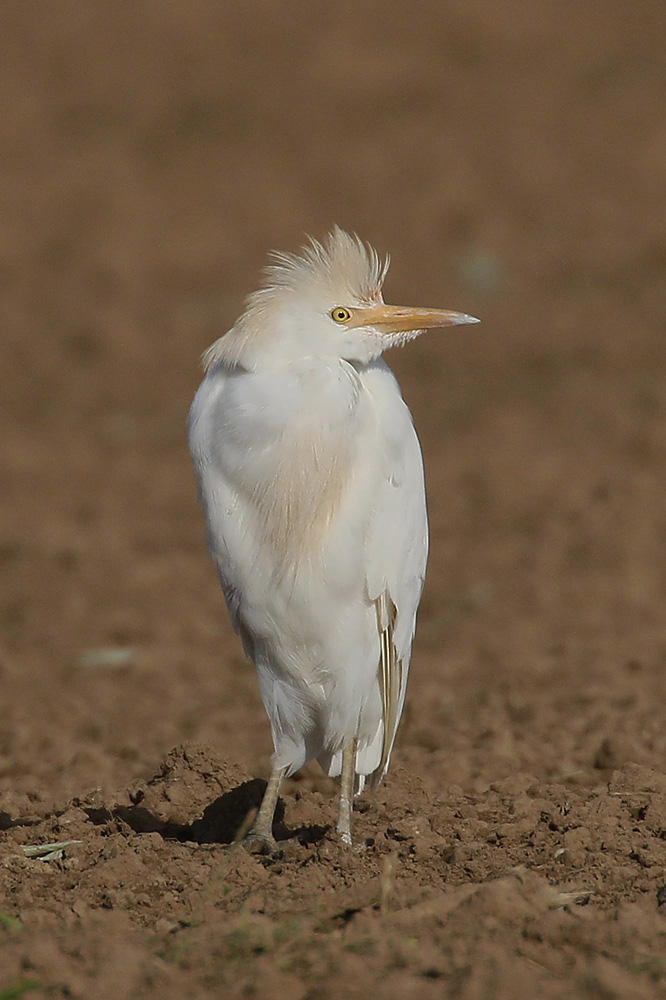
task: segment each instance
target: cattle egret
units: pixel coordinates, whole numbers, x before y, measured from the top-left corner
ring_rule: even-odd
[[[373,790],[386,772],[403,708],[411,648],[427,560],[428,536],[422,456],[411,416],[382,352],[413,339],[426,329],[479,322],[459,312],[385,305],[381,290],[388,266],[371,247],[336,227],[322,243],[312,239],[299,255],[276,254],[260,289],[250,296],[240,319],[203,355],[206,374],[192,404],[189,419],[189,443],[206,520],[208,548],[217,567],[231,620],[254,664],[273,739],[272,770],[263,801],[244,843],[251,850],[275,849],[272,828],[281,779],[315,758],[328,775],[341,775],[337,829],[344,843],[351,844],[352,801],[367,781]]]

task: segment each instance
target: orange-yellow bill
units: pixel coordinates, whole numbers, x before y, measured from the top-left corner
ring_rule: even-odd
[[[398,333],[416,330],[431,329],[456,325],[471,324],[480,322],[478,318],[462,313],[448,310],[414,307],[383,305],[354,310],[349,326],[374,326],[385,333]]]

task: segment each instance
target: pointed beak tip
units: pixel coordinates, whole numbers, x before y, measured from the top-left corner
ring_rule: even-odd
[[[460,318],[456,320],[456,325],[466,325],[475,324],[481,322],[479,318],[466,314],[460,314]]]

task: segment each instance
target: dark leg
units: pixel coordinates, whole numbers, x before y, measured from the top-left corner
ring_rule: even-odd
[[[352,822],[353,800],[357,746],[357,740],[355,737],[343,752],[337,831],[345,844],[352,845],[352,833],[351,828]]]
[[[254,854],[265,850],[274,851],[278,848],[272,832],[273,819],[278,798],[281,781],[284,774],[285,767],[278,769],[273,769],[269,778],[265,792],[259,810],[252,826],[248,833],[242,841],[242,846]]]

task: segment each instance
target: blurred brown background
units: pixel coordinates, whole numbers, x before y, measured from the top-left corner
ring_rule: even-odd
[[[432,554],[397,761],[443,790],[451,781],[476,792],[522,768],[544,779],[575,773],[597,782],[600,764],[663,767],[666,433],[664,294],[666,290],[666,6],[653,1],[452,0],[444,3],[152,2],[10,2],[0,13],[0,292],[2,356],[0,529],[1,622],[0,805],[16,819],[31,802],[56,803],[99,786],[103,794],[148,773],[177,742],[196,740],[256,774],[265,774],[271,747],[253,675],[229,626],[205,545],[183,430],[202,350],[234,321],[270,249],[292,250],[337,222],[393,255],[386,300],[459,309],[482,317],[482,326],[426,336],[390,358],[413,412],[425,452],[432,531]]]

